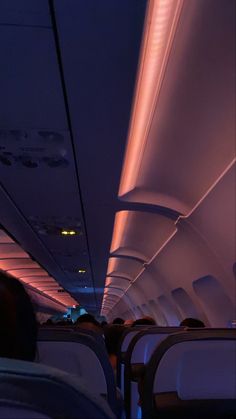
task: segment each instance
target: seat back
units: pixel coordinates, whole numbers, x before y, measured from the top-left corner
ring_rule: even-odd
[[[61,371],[42,365],[36,363],[0,358],[0,418],[5,419],[21,419],[25,418],[38,419],[60,418],[75,419],[92,419],[96,418],[105,419],[114,419],[114,416],[106,402],[97,393],[91,394],[86,388],[84,383],[81,379],[75,378]]]
[[[123,334],[122,338],[120,342],[120,345],[118,353],[117,368],[117,385],[120,389],[123,396],[124,396],[124,361],[126,352],[130,343],[134,336],[141,332],[140,331],[144,330],[148,328],[148,326],[144,325],[146,326],[139,326],[127,328],[127,329]]]
[[[40,330],[38,337],[38,362],[60,369],[83,379],[86,380],[88,389],[93,392],[94,391],[106,397],[114,412],[116,408],[116,391],[113,371],[109,361],[107,353],[104,345],[98,343],[93,337],[83,333],[74,332],[70,333],[58,330],[51,331],[47,330]]]
[[[149,360],[157,345],[170,334],[182,330],[182,328],[176,327],[153,327],[141,331],[133,337],[125,354],[124,377],[124,388],[125,400],[126,416],[133,418],[137,417],[139,408],[138,405],[139,396],[138,389],[138,380],[143,371],[143,367]]]
[[[225,329],[227,330],[206,330],[181,332],[170,336],[156,348],[146,368],[145,376],[143,414],[145,418],[149,418],[153,415],[176,415],[194,417],[194,412],[198,410],[199,418],[206,413],[215,417],[222,415],[236,415],[236,330]]]

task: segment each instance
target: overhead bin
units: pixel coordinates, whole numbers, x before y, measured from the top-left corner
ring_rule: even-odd
[[[148,262],[163,244],[176,230],[175,221],[167,216],[156,213],[139,211],[121,211],[116,214],[111,247],[110,252],[113,255],[118,255],[127,256],[139,259],[144,262]]]
[[[143,264],[142,262],[126,257],[125,258],[121,257],[111,257],[109,260],[108,268],[107,273],[108,276],[114,276],[123,277],[128,279],[131,281],[135,278],[142,268]]]
[[[234,42],[234,2],[228,2],[226,7],[223,1],[184,1],[182,7],[178,1],[170,2],[165,13],[171,13],[171,8],[176,8],[179,15],[177,22],[172,16],[172,32],[169,39],[165,39],[164,34],[167,30],[166,15],[163,13],[163,40],[166,53],[164,57],[160,57],[160,48],[155,47],[155,24],[161,16],[153,12],[151,1],[149,9],[149,18],[144,29],[144,39],[136,90],[127,148],[119,193],[120,200],[158,205],[171,208],[184,215],[189,214],[199,201],[233,160],[235,151],[234,125],[235,121],[234,106]],[[162,74],[155,60],[157,56],[163,62]],[[161,78],[161,86],[158,90],[154,83],[159,74]],[[148,93],[152,98],[147,100]]]

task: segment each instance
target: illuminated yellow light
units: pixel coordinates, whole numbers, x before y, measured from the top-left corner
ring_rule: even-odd
[[[75,235],[76,235],[76,231],[74,230],[62,230],[61,233],[63,235],[72,235],[70,236]]]
[[[79,269],[78,272],[79,273],[83,274],[87,272],[86,271],[85,269]]]
[[[169,55],[177,25],[183,2],[183,0],[150,0],[145,21],[144,35],[141,52],[137,82],[129,130],[127,147],[126,151],[119,192],[119,196],[123,196],[137,186],[138,175],[143,156],[148,135],[159,93],[168,60]]]

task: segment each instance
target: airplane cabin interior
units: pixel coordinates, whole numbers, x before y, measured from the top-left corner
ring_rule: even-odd
[[[9,303],[5,304],[4,277],[21,284],[33,306],[38,326],[35,361],[0,354],[0,419],[125,419],[208,418],[231,419],[236,417],[236,260],[235,57],[235,0],[0,0],[0,345],[8,339],[7,319],[1,322],[7,310],[14,312]],[[205,327],[184,323],[185,319],[199,319]],[[112,338],[117,349],[109,352],[107,343]],[[79,324],[84,315],[87,323],[94,322],[92,327]],[[114,319],[122,320],[121,324],[113,324]]]

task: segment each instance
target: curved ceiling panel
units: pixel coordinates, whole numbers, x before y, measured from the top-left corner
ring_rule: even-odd
[[[140,259],[144,262],[148,262],[153,256],[162,246],[166,241],[176,230],[175,224],[173,220],[162,215],[154,213],[135,211],[121,211],[116,214],[114,228],[113,237],[110,251],[114,255],[124,255]]]
[[[109,275],[106,279],[105,286],[116,286],[124,289],[128,287],[130,283],[130,281],[124,278],[120,277],[109,277]]]
[[[111,257],[109,260],[108,268],[107,272],[107,276],[114,276],[112,275],[123,277],[129,279],[130,281],[134,280],[142,268],[143,266],[142,262],[138,261],[134,259],[127,258]]]
[[[124,291],[121,289],[113,287],[109,288],[105,287],[104,294],[104,296],[108,296],[115,295],[119,297],[121,297],[123,295]]]
[[[5,259],[10,258],[8,259],[17,258],[29,258],[29,255],[25,252],[23,250],[18,244],[14,243],[1,243],[0,241],[0,251],[1,259]]]
[[[52,278],[48,275],[45,275],[41,276],[28,276],[20,278],[19,278],[21,282],[26,283],[24,284],[37,283],[40,281],[41,283],[41,281],[46,282],[51,281]]]
[[[19,279],[22,283],[26,284],[29,291],[33,290],[38,292],[37,300],[40,301],[41,291],[45,296],[49,297],[48,304],[50,306],[52,298],[61,304],[66,305],[73,305],[78,303],[67,293],[65,293],[63,289],[53,278],[48,275],[47,271],[30,258],[30,257],[5,231],[0,229],[0,269],[13,277]],[[65,294],[61,297],[61,292]]]
[[[199,201],[232,161],[235,149],[234,136],[234,124],[235,120],[234,107],[234,49],[234,1],[228,3],[226,8],[223,1],[185,1],[181,13],[162,82],[160,91],[153,90],[153,101],[155,109],[149,105],[149,116],[144,119],[147,125],[139,142],[131,135],[135,128],[139,132],[139,126],[142,122],[139,108],[134,106],[126,155],[119,195],[123,200],[160,205],[171,208],[185,215],[189,214]],[[137,85],[135,103],[139,100],[145,102],[146,92],[140,80],[145,69],[145,55],[148,51],[148,43],[144,45],[141,61],[143,67]],[[155,32],[151,33],[152,29],[152,20],[158,18],[152,12],[149,34],[150,38],[155,36]],[[155,66],[150,77],[150,83],[156,78],[159,67]]]
[[[14,259],[0,259],[0,269],[7,271],[11,269],[20,269],[27,268],[31,269],[38,268],[39,266],[37,263],[30,259],[18,258]]]
[[[229,275],[233,278],[232,265],[234,263],[236,250],[235,245],[236,220],[235,216],[236,212],[236,202],[235,198],[236,184],[236,164],[234,163],[200,204],[188,218],[188,222],[194,226],[207,241],[208,245],[217,256],[220,262]],[[181,223],[181,218],[178,222]]]
[[[119,298],[121,297],[117,296],[109,295],[111,296],[106,296],[106,298],[104,298],[104,303],[109,302],[113,304],[113,306],[121,299]]]
[[[48,276],[47,272],[43,269],[39,267],[35,269],[28,268],[30,269],[10,269],[6,271],[11,275],[16,277],[17,278],[22,278],[30,276]]]

